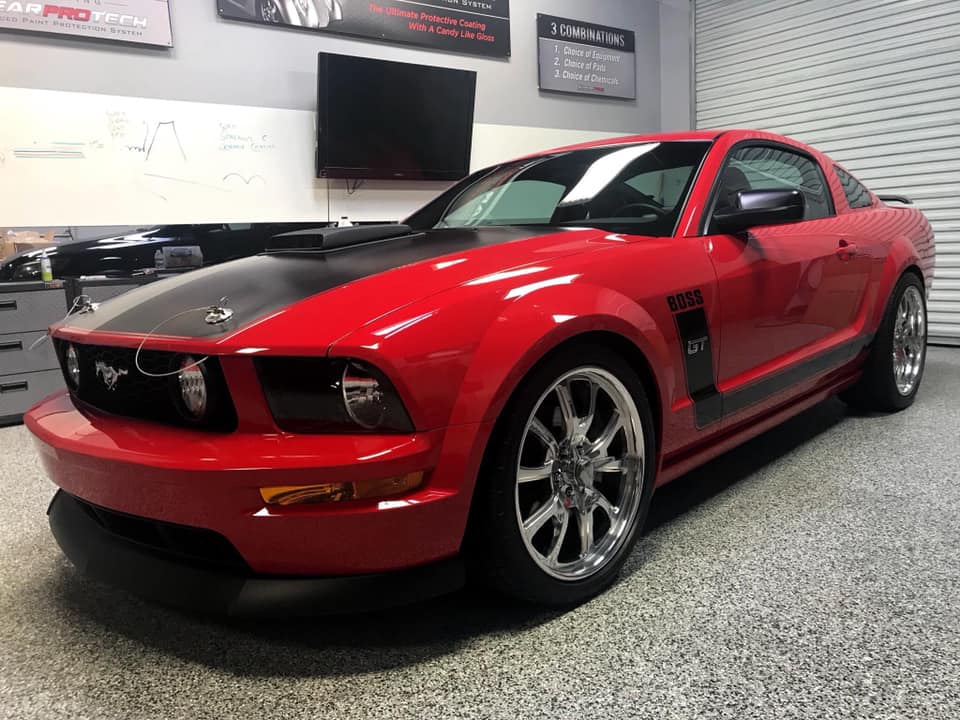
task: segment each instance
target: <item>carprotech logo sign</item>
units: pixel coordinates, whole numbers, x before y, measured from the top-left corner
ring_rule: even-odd
[[[27,16],[34,16],[42,18],[53,18],[59,20],[100,23],[133,27],[148,28],[148,18],[124,13],[99,11],[88,8],[61,5],[0,0],[0,12],[6,11],[13,13],[17,12]]]
[[[24,2],[20,0],[0,0],[0,28],[94,37],[144,44],[172,46],[168,3],[164,0],[117,0],[106,7],[98,0],[75,0],[69,3],[54,3]]]

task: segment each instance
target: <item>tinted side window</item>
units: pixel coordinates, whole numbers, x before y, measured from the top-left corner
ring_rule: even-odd
[[[635,190],[649,196],[659,205],[665,208],[675,208],[681,201],[687,184],[696,168],[689,166],[682,166],[674,168],[667,168],[641,174],[626,180],[626,184]]]
[[[806,156],[780,148],[767,146],[748,146],[737,149],[732,154],[724,171],[724,179],[718,200],[718,206],[723,206],[725,195],[728,199],[731,193],[743,190],[774,190],[785,189],[798,190],[803,193],[805,200],[805,221],[833,215],[833,208],[825,178],[818,164]]]
[[[850,207],[855,208],[872,207],[873,201],[866,187],[850,174],[837,166],[834,166],[834,170],[837,175]]]

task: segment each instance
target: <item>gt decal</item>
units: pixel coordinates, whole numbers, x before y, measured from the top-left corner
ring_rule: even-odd
[[[706,345],[709,339],[708,335],[703,337],[687,341],[687,355],[693,355],[706,350]]]
[[[697,288],[683,293],[667,296],[666,300],[671,311],[675,313],[685,310],[694,308],[705,305],[701,289]]]
[[[683,354],[683,361],[688,395],[694,403],[696,427],[702,428],[720,419],[722,414],[721,396],[716,389],[710,336],[706,313],[703,307],[679,312],[674,315]],[[702,293],[698,290],[682,294],[685,302],[688,294],[702,303]],[[677,300],[682,296],[677,294],[670,299]]]

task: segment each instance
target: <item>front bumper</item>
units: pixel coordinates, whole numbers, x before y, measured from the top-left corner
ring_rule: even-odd
[[[482,426],[459,426],[407,436],[296,436],[275,432],[210,434],[78,410],[66,394],[51,396],[28,412],[24,421],[35,436],[40,458],[50,479],[64,491],[91,505],[132,516],[217,533],[235,550],[252,576],[362,576],[403,571],[454,558],[459,554],[482,448],[478,434],[488,430]],[[425,485],[411,494],[391,499],[283,507],[264,504],[258,488],[383,479],[415,472],[426,473]]]
[[[265,576],[245,572],[241,567],[194,561],[136,540],[136,534],[116,532],[97,518],[97,509],[59,490],[47,510],[51,529],[62,550],[76,567],[86,575],[164,604],[194,611],[236,617],[287,617],[346,612],[359,612],[408,604],[454,591],[464,585],[464,569],[458,557],[428,565],[396,572],[330,578]],[[139,518],[127,518],[130,527],[138,528]],[[119,514],[109,513],[117,521]],[[168,525],[161,532],[172,530]]]

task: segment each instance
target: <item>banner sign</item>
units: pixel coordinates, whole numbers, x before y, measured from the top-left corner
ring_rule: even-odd
[[[9,29],[93,38],[155,46],[173,47],[168,0],[60,0],[56,2],[33,2],[26,0],[0,0],[0,29]]]
[[[310,29],[319,32],[340,34],[421,46],[437,50],[459,52],[482,56],[505,57],[510,56],[510,27],[509,0],[217,0],[218,12],[224,18],[256,22],[263,24]]]
[[[635,32],[547,15],[538,14],[538,30],[540,89],[546,91],[580,94],[625,99],[636,99],[636,55]]]

